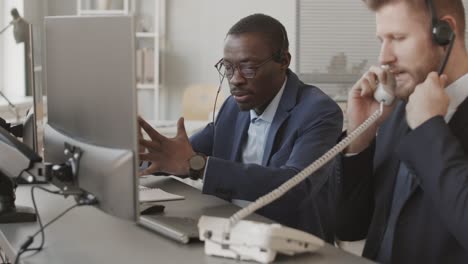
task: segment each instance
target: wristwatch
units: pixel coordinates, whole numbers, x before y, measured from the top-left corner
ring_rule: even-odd
[[[203,179],[204,170],[206,165],[207,158],[205,154],[200,153],[195,153],[189,160],[189,178],[193,180]]]

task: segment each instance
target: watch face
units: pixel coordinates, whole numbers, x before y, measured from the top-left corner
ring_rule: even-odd
[[[193,170],[200,170],[204,168],[205,164],[205,158],[200,155],[194,155],[189,161],[190,168]]]

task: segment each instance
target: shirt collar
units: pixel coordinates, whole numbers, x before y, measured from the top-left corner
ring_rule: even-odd
[[[262,114],[259,117],[253,108],[250,111],[250,120],[252,121],[255,119],[260,119],[266,122],[271,123],[272,123],[273,119],[275,115],[285,87],[287,80],[287,76],[281,88]]]
[[[465,74],[454,82],[448,86],[447,86],[445,90],[450,100],[447,113],[444,119],[448,123],[452,117],[461,103],[468,97],[468,74]]]

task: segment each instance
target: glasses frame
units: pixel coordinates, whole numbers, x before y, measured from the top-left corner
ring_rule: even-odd
[[[251,79],[255,78],[258,70],[260,68],[264,65],[270,61],[274,59],[274,56],[271,56],[266,59],[258,64],[253,66],[249,66],[248,68],[254,70],[253,75],[251,76],[245,76],[245,75],[242,71],[242,67],[238,64],[233,64],[233,71],[232,76],[228,76],[226,70],[222,71],[224,65],[224,70],[225,68],[224,60],[222,57],[214,66],[220,75],[220,76],[224,76],[230,80],[234,76],[236,69],[242,77],[246,79]]]

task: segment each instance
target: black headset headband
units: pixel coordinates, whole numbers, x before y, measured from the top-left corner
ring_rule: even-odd
[[[285,51],[287,50],[286,45],[286,33],[284,28],[281,24],[280,27],[282,35],[282,40],[281,47],[274,56],[274,60],[278,62],[280,62],[282,59],[283,61]]]

